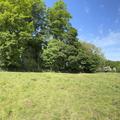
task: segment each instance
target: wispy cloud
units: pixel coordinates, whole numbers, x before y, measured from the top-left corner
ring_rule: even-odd
[[[101,47],[105,47],[109,46],[118,45],[119,44],[120,46],[120,32],[110,32],[109,34],[102,38],[97,38],[94,42],[95,44]]]
[[[92,43],[101,48],[102,48],[102,50],[107,58],[113,60],[120,60],[120,32],[110,32],[109,34],[101,38],[99,37],[95,38],[94,42],[93,40]]]
[[[90,43],[94,44],[98,47],[101,48],[102,51],[107,59],[114,60],[120,60],[120,32],[111,31],[113,30],[112,29],[108,30],[109,33],[105,36],[101,37],[102,35],[95,37],[96,36],[91,34],[92,36],[90,37],[89,33],[86,38],[86,36],[78,36],[79,39],[81,40],[81,39]]]

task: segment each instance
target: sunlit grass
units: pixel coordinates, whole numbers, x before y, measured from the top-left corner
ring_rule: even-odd
[[[106,73],[90,74],[75,74],[53,73],[15,73],[1,72],[0,75],[0,120],[120,120],[120,75],[116,73],[110,73],[104,74]]]

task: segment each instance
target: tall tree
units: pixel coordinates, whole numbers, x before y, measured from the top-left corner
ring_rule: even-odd
[[[58,0],[60,1],[56,2],[52,8],[49,8],[48,13],[49,11],[49,18],[51,25],[50,23],[50,27],[51,33],[54,39],[58,39],[63,41],[65,38],[65,33],[67,32],[69,24],[69,21],[71,17],[70,13],[68,12],[65,4],[63,1],[64,0]]]
[[[29,66],[29,61],[34,61],[35,65],[37,64],[38,60],[39,56],[38,58],[39,53],[38,53],[41,49],[41,39],[36,37],[37,38],[34,38],[32,33],[34,32],[36,28],[35,29],[34,22],[35,24],[35,19],[32,12],[33,9],[36,4],[39,4],[40,11],[38,12],[43,11],[43,8],[44,4],[42,1],[38,0],[5,0],[7,1],[1,0],[0,3],[0,34],[0,49],[1,53],[0,54],[0,58],[2,59],[2,63],[5,63],[1,66],[12,68],[14,65],[14,68],[18,66],[18,62],[20,64],[21,62],[21,67],[25,66]],[[10,57],[11,55],[12,54],[16,57]],[[8,55],[9,57],[9,60],[8,57],[7,58]],[[30,59],[27,59],[28,57]],[[39,51],[38,49],[39,46]],[[6,52],[3,51],[5,50]],[[16,52],[19,51],[21,52]],[[37,9],[36,7],[35,9]],[[29,60],[27,61],[25,60]]]

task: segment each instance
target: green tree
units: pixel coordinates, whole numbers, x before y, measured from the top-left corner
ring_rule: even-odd
[[[0,32],[0,58],[1,62],[0,67],[5,68],[6,70],[6,68],[11,70],[15,69],[14,70],[19,68],[21,63],[21,54],[23,50],[23,49],[18,42],[20,41],[16,40],[16,38],[15,34],[11,34],[8,32]]]
[[[120,72],[120,61],[116,61],[106,60],[104,66],[107,67],[105,66],[109,66],[113,69],[114,68],[116,68],[116,71],[119,72]]]
[[[98,48],[94,45],[89,43],[83,42],[81,42],[78,57],[79,55],[79,62],[82,68],[83,72],[96,72],[97,70],[101,65],[102,63],[103,65],[104,57],[99,48]],[[78,47],[79,49],[79,46]]]
[[[43,60],[44,66],[46,70],[59,71],[64,71],[65,67],[66,56],[63,52],[63,50],[64,50],[66,46],[63,42],[56,40],[52,40],[48,42],[48,45],[46,49],[44,49],[42,56],[43,56]]]
[[[49,70],[67,72],[95,72],[100,65],[103,60],[103,57],[99,49],[94,46],[94,45],[82,42],[77,39],[77,31],[70,23],[71,16],[67,9],[65,4],[63,0],[58,0],[52,8],[47,8],[42,0],[0,0],[0,57],[0,67],[9,70],[15,70],[36,71],[40,71],[45,69]]]
[[[35,27],[35,23],[36,19],[34,15],[33,15],[33,9],[37,9],[35,10],[36,12],[38,8],[40,13],[42,11],[43,11],[44,5],[44,4],[42,1],[38,0],[6,0],[7,1],[1,0],[0,3],[0,9],[1,7],[0,14],[0,57],[2,62],[1,66],[3,66],[9,69],[15,69],[19,67],[19,69],[24,69],[24,68],[28,70],[37,69],[40,67],[39,65],[39,61],[41,60],[37,60],[41,57],[39,57],[40,53],[42,46],[41,48],[42,43],[41,42],[43,41],[41,36],[39,36],[33,37],[33,33],[37,28]],[[34,8],[34,7],[37,3],[39,6],[39,8],[37,7]],[[39,13],[35,13],[38,14],[40,14]]]
[[[65,35],[65,40],[64,38],[65,43],[72,45],[75,45],[75,41],[76,43],[78,41],[77,36],[78,34],[76,29],[70,25],[68,28],[68,29]]]
[[[49,18],[51,24],[50,25],[50,32],[54,39],[58,39],[62,41],[65,39],[65,35],[68,29],[69,23],[69,21],[71,17],[70,13],[68,12],[65,4],[63,1],[64,0],[58,0],[60,1],[56,2],[52,8],[49,8],[48,12]]]

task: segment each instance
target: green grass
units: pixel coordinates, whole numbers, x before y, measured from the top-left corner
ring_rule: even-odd
[[[1,72],[0,75],[0,120],[120,120],[120,74],[115,73],[111,73],[85,74],[73,74],[51,73],[15,73]]]

